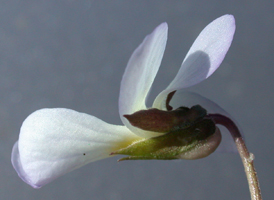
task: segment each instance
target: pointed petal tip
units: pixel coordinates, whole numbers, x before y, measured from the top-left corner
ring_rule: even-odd
[[[226,26],[229,26],[235,29],[234,30],[235,32],[236,23],[235,25],[235,20],[234,16],[230,14],[225,14],[227,15],[224,15],[216,19],[215,21],[222,21],[220,22]]]
[[[225,14],[227,15],[223,15],[222,17],[227,19],[228,20],[232,22],[236,22],[235,21],[234,15],[230,14]]]
[[[164,22],[160,24],[157,28],[160,28],[166,30],[168,29],[168,25],[167,22]]]
[[[157,34],[164,39],[162,40],[165,41],[167,40],[168,30],[168,24],[165,22],[162,23],[155,28],[152,34]]]
[[[226,14],[220,17],[221,18],[225,18],[229,19],[234,20],[234,16],[231,14]]]
[[[162,40],[162,42],[163,40],[165,44],[164,46],[166,45],[166,41],[168,36],[168,24],[165,22],[162,23],[155,28],[153,32],[149,35],[145,36],[147,37],[151,35],[159,35],[156,37],[159,37],[159,39],[162,38],[160,41]]]

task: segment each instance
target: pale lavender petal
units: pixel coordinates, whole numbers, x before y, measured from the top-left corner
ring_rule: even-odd
[[[167,88],[158,95],[154,102],[153,107],[159,108],[163,106],[164,102],[163,99],[172,91],[192,86],[199,83],[207,78],[219,67],[225,56],[232,42],[235,30],[235,21],[233,15],[225,15],[208,24],[199,35],[193,44],[186,56],[179,71],[174,79]]]
[[[119,102],[119,111],[122,122],[131,130],[138,135],[142,137],[152,137],[149,133],[136,128],[131,125],[123,115],[127,114],[131,114],[142,109],[147,109],[145,102],[149,91],[157,73],[160,66],[163,55],[165,49],[167,38],[167,33],[168,27],[166,23],[162,23],[149,35],[145,39],[133,53],[128,63],[124,74],[121,83]]]
[[[108,124],[97,118],[86,114],[67,109],[58,108],[54,109],[45,109],[39,110],[33,113],[24,121],[20,131],[19,140],[14,145],[12,153],[12,163],[19,176],[28,184],[35,188],[39,188],[64,174],[91,162],[109,157],[109,154],[117,149],[125,147],[140,138],[133,134],[124,126],[119,126]]]

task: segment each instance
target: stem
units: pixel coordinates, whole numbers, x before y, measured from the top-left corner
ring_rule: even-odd
[[[254,159],[254,155],[248,151],[242,136],[238,128],[233,121],[229,118],[220,114],[209,114],[208,116],[214,120],[216,124],[219,124],[225,126],[230,132],[236,145],[241,158],[244,166],[249,186],[250,193],[251,197],[251,200],[262,200],[261,192],[260,189],[259,182],[255,168],[253,163]]]

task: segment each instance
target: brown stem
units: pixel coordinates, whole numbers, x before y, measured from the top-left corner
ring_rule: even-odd
[[[262,200],[261,192],[260,189],[259,182],[253,161],[254,161],[254,155],[248,151],[242,136],[238,128],[233,121],[229,118],[220,114],[209,114],[208,116],[214,120],[216,124],[219,124],[225,126],[230,132],[236,145],[241,158],[244,166],[249,186],[250,193],[251,197],[252,200]]]

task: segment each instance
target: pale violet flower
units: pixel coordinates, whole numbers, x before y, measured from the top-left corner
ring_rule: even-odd
[[[88,163],[109,157],[111,153],[120,149],[126,147],[134,142],[161,135],[164,133],[145,131],[131,125],[123,115],[135,113],[136,111],[147,109],[145,102],[148,94],[161,63],[167,40],[167,32],[168,28],[166,23],[162,23],[149,35],[145,39],[133,53],[129,61],[122,79],[120,91],[119,104],[119,113],[124,126],[109,124],[93,116],[63,108],[43,109],[33,112],[23,123],[20,131],[19,140],[15,144],[12,151],[12,162],[13,166],[22,180],[35,188],[39,188],[50,182],[58,177],[63,175]],[[223,60],[231,44],[235,30],[235,23],[233,15],[225,15],[210,23],[199,35],[193,44],[186,56],[177,75],[167,88],[160,93],[155,100],[152,107],[157,109],[166,110],[166,99],[168,94],[173,91],[192,86],[208,78],[219,66]]]

